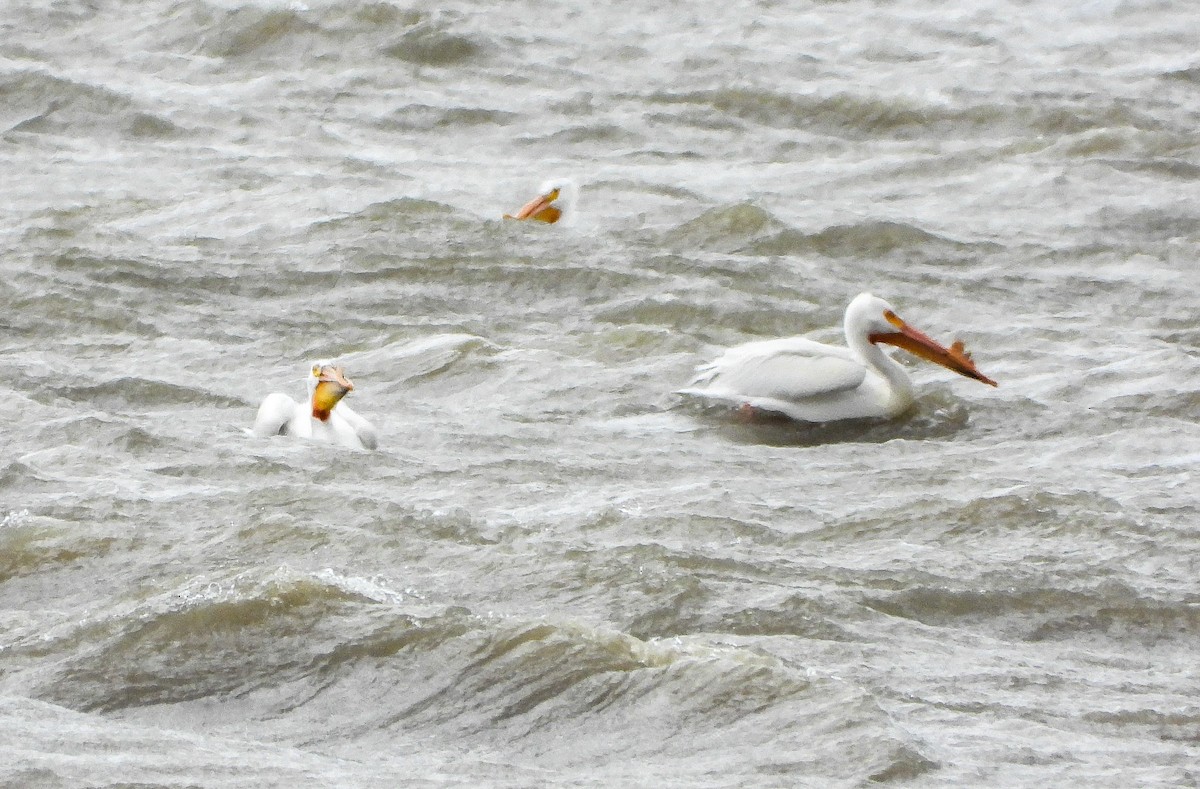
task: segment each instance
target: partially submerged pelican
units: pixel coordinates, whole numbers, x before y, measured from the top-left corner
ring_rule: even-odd
[[[883,351],[879,344],[893,345],[970,378],[996,387],[996,382],[979,372],[960,340],[946,348],[902,320],[888,302],[865,292],[855,297],[846,308],[844,320],[845,349],[798,337],[753,342],[729,349],[714,361],[697,368],[697,375],[680,394],[754,410],[778,413],[797,421],[818,422],[860,418],[895,418],[914,404],[913,386],[904,368]]]
[[[308,404],[298,403],[286,394],[277,392],[268,395],[259,407],[252,432],[258,436],[288,435],[331,443],[352,448],[377,449],[377,435],[373,425],[340,401],[355,387],[345,376],[343,368],[325,360],[314,362],[307,378]]]
[[[540,188],[538,195],[527,203],[514,215],[504,214],[504,219],[525,220],[533,220],[553,224],[564,218],[570,219],[577,195],[577,189],[572,181],[565,179],[556,179],[545,182]]]

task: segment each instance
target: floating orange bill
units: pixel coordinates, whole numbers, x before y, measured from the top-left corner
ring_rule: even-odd
[[[534,220],[549,223],[556,223],[560,218],[563,211],[551,204],[559,198],[560,190],[556,188],[546,194],[537,197],[526,204],[514,215],[505,214],[503,218],[519,220]]]

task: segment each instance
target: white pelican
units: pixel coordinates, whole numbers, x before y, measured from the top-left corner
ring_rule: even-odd
[[[300,404],[286,394],[277,392],[268,395],[259,407],[252,433],[258,436],[289,435],[337,444],[352,448],[376,449],[377,436],[374,426],[340,401],[354,386],[345,376],[342,368],[323,360],[314,363],[307,378],[308,404]]]
[[[775,412],[798,421],[819,422],[860,418],[894,418],[909,408],[914,402],[913,386],[904,368],[884,352],[878,344],[891,344],[973,379],[996,387],[996,382],[979,372],[960,340],[946,348],[902,320],[888,302],[865,292],[852,299],[845,312],[844,327],[847,348],[831,346],[800,337],[753,342],[729,349],[715,361],[697,368],[697,375],[680,394],[731,404],[745,409]]]
[[[577,189],[572,181],[560,178],[547,181],[540,187],[538,195],[527,203],[514,215],[504,214],[504,219],[527,220],[534,220],[552,224],[557,222],[565,216],[568,222],[572,217],[577,197]]]

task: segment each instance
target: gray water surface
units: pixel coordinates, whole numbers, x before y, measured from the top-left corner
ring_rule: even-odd
[[[1200,145],[1200,16],[1191,2],[870,2],[422,4],[160,0],[134,3],[33,0],[0,4],[0,393],[9,416],[0,441],[0,782],[10,787],[749,786],[1193,786],[1200,782],[1200,494],[1193,478],[1200,456]],[[843,307],[863,289],[890,300],[907,320],[940,340],[963,339],[996,390],[907,357],[919,404],[898,421],[813,426],[740,420],[675,397],[696,366],[736,343],[802,333],[838,345]],[[244,434],[268,391],[300,394],[312,359],[337,358],[357,385],[347,401],[381,432],[375,453]],[[501,222],[550,176],[572,177],[582,193],[573,224]]]

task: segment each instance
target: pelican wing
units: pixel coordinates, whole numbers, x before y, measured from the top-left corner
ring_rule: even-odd
[[[697,375],[682,394],[738,400],[761,399],[789,402],[851,390],[862,384],[867,370],[847,349],[824,345],[804,338],[788,338],[753,343],[733,348],[711,363],[697,368]]]
[[[337,412],[353,429],[356,436],[364,449],[375,450],[378,446],[378,438],[377,433],[373,425],[360,415],[355,412],[343,403],[338,403]]]
[[[264,399],[258,410],[253,429],[254,435],[261,437],[273,436],[287,433],[287,427],[297,413],[298,405],[290,396],[277,392],[269,395]]]

